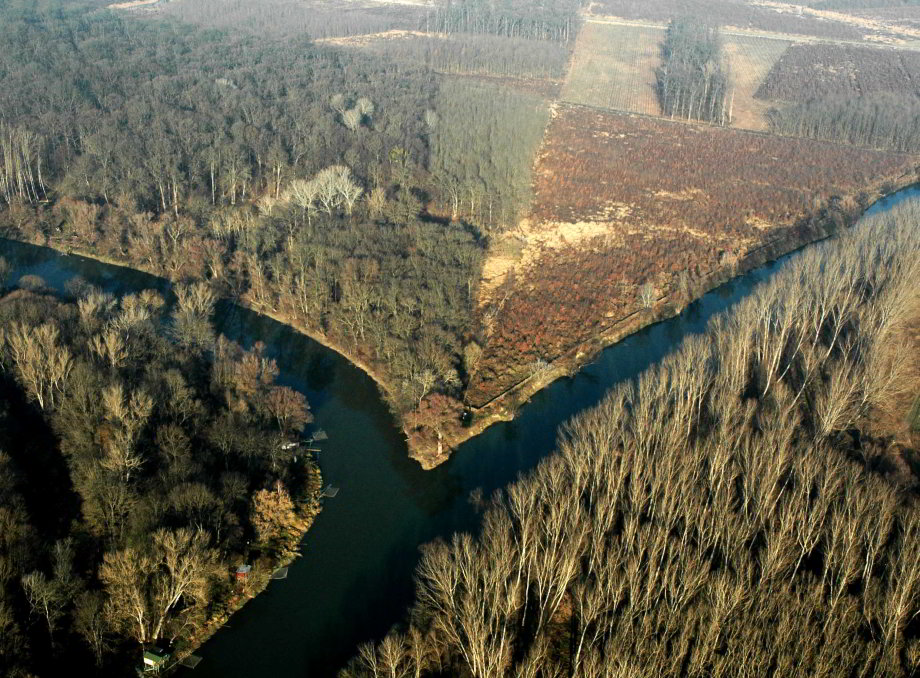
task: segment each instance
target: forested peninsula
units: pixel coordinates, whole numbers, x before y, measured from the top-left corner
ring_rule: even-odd
[[[295,441],[312,418],[303,395],[275,382],[277,368],[258,345],[248,351],[214,333],[210,322],[216,296],[204,283],[177,287],[174,302],[152,289],[115,298],[76,280],[66,298],[50,293],[37,276],[26,276],[0,296],[0,671],[5,675],[59,675],[76,661],[113,675],[130,673],[138,662],[136,648],[167,639],[179,655],[190,650],[265,584],[278,565],[291,559],[319,507],[319,468]],[[235,575],[241,565],[252,567],[244,580]]]

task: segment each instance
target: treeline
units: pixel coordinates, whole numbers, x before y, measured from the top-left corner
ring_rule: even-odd
[[[290,444],[313,418],[303,395],[274,382],[279,370],[258,345],[248,352],[214,333],[210,321],[216,298],[205,284],[177,287],[178,300],[172,307],[153,289],[116,298],[82,284],[71,287],[76,297],[66,302],[42,292],[42,280],[26,275],[19,285],[38,291],[17,290],[0,299],[0,573],[0,674],[13,676],[83,674],[126,675],[140,662],[140,648],[156,642],[184,642],[230,611],[233,599],[269,577],[277,558],[297,545],[315,510],[319,479],[314,463]],[[254,563],[252,581],[236,583],[233,572],[242,562]]]
[[[661,46],[661,64],[656,71],[657,92],[662,115],[700,120],[725,125],[731,123],[730,96],[731,85],[729,69],[723,54],[723,45],[718,27],[709,25],[701,19],[686,17],[672,19],[668,27],[665,39]]]
[[[620,676],[643,675],[706,676],[910,676],[920,668],[920,640],[915,622],[920,606],[920,572],[915,563],[920,534],[916,481],[903,452],[866,433],[867,416],[916,381],[894,341],[914,300],[920,267],[919,209],[915,202],[868,220],[859,230],[798,257],[745,301],[636,380],[613,389],[601,405],[575,418],[564,430],[558,453],[494,498],[484,517],[480,536],[460,534],[426,548],[417,571],[417,598],[405,630],[394,630],[380,644],[367,643],[341,676]]]
[[[578,14],[581,4],[580,0],[553,0],[549,2],[535,2],[531,0],[440,0],[432,16],[426,19],[425,31],[448,34],[463,33],[481,33],[501,36],[553,41],[567,43],[575,37],[579,24]]]
[[[914,96],[889,93],[881,93],[866,97],[817,99],[803,103],[777,107],[770,110],[768,116],[771,131],[780,134],[843,142],[873,148],[912,153],[920,152],[920,99]]]
[[[569,53],[567,46],[554,42],[502,37],[486,34],[465,34],[448,36],[424,35],[409,35],[395,39],[385,38],[360,49],[373,51],[388,59],[404,59],[441,73],[461,75],[485,75],[520,78],[562,79],[565,74]]]
[[[549,119],[548,106],[540,96],[480,83],[449,79],[442,83],[436,101],[436,117],[429,118],[431,152],[430,167],[434,180],[439,186],[439,209],[450,214],[452,219],[464,218],[473,222],[486,231],[512,226],[532,200],[532,166]]]

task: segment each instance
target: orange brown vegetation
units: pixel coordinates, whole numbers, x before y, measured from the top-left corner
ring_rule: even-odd
[[[581,107],[562,107],[551,123],[535,170],[535,201],[531,221],[536,224],[516,264],[506,265],[501,280],[488,289],[479,310],[484,351],[467,392],[467,402],[478,408],[529,376],[539,366],[562,358],[578,360],[572,353],[589,341],[623,324],[636,330],[670,307],[680,306],[737,270],[791,250],[849,222],[867,203],[870,194],[856,195],[909,182],[918,158],[813,141],[778,137],[635,116],[604,113]]]

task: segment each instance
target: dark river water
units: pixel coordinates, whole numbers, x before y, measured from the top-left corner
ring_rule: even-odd
[[[217,329],[247,347],[261,340],[280,367],[280,382],[304,392],[312,407],[316,423],[330,435],[318,456],[325,482],[341,487],[337,497],[325,500],[324,509],[302,542],[302,557],[293,564],[286,580],[272,582],[267,591],[246,605],[197,653],[205,659],[193,672],[182,669],[182,675],[206,678],[278,678],[334,675],[363,641],[380,638],[402,618],[413,596],[412,576],[422,544],[457,531],[475,531],[479,514],[468,498],[479,487],[486,497],[530,469],[553,450],[559,426],[577,412],[597,403],[611,386],[635,376],[670,352],[687,335],[701,332],[710,318],[745,297],[757,283],[770,277],[783,263],[782,259],[724,285],[689,306],[681,315],[647,328],[606,350],[575,376],[555,382],[525,405],[513,422],[497,424],[456,451],[447,463],[427,473],[407,457],[407,447],[371,380],[342,357],[281,324],[226,302],[218,305]],[[117,295],[149,287],[167,291],[167,282],[135,271],[0,239],[0,252],[14,268],[13,280],[24,274],[37,274],[58,290],[76,275]],[[915,186],[877,204],[869,212],[884,211],[903,199],[920,196]]]

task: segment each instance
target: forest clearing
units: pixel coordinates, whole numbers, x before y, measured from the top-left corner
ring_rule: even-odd
[[[589,19],[579,34],[570,70],[561,94],[562,101],[608,109],[657,116],[660,112],[656,91],[656,71],[660,58],[660,44],[664,37],[664,28]],[[732,125],[744,129],[767,130],[766,114],[769,104],[754,97],[764,78],[791,43],[784,40],[754,35],[725,35],[726,58],[734,80]]]
[[[659,110],[655,89],[655,72],[659,59],[659,46],[663,36],[663,29],[590,22],[583,26],[576,42],[571,67],[560,97],[566,102],[657,116]]]
[[[790,42],[754,36],[748,37],[732,35],[725,38],[725,52],[729,62],[734,83],[732,113],[732,126],[742,129],[757,130],[768,130],[767,112],[770,107],[770,103],[754,97],[767,75],[790,46]]]

